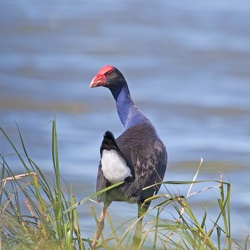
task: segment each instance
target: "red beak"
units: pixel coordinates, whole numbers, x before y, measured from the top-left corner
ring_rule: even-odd
[[[96,75],[92,80],[90,84],[90,88],[92,88],[101,86],[105,86],[106,84],[106,77],[103,75]]]

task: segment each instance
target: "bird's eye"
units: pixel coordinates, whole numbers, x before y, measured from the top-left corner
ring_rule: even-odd
[[[113,73],[112,72],[108,72],[107,75],[109,76],[113,76]]]

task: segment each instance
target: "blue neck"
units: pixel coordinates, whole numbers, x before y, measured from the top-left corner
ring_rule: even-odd
[[[121,89],[112,89],[111,91],[116,102],[117,111],[120,119],[123,125],[125,130],[130,127],[135,125],[138,124],[144,123],[149,121],[138,109],[135,105],[131,97],[127,84],[124,84]]]

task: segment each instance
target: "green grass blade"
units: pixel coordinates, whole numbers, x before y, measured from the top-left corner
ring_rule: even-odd
[[[71,210],[86,202],[87,201],[88,201],[94,197],[99,195],[120,185],[124,183],[123,182],[119,182],[117,183],[112,185],[108,187],[93,194],[83,199],[75,204],[71,207],[64,211],[64,213],[66,213]]]

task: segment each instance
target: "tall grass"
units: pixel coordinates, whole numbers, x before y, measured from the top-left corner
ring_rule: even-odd
[[[60,174],[56,124],[55,119],[52,123],[52,146],[53,178],[48,179],[35,162],[31,160],[25,147],[24,140],[18,127],[18,131],[23,151],[18,150],[11,140],[1,127],[0,129],[16,154],[25,173],[18,175],[12,172],[12,168],[8,163],[5,156],[1,153],[1,163],[0,204],[0,250],[17,249],[87,249],[91,247],[92,235],[87,238],[82,237],[76,208],[85,202],[90,200],[98,194],[121,184],[121,182],[97,193],[92,194],[81,201],[76,202],[73,192],[70,188],[65,192],[62,187]],[[230,183],[219,180],[206,180],[200,181],[196,180],[201,163],[192,181],[168,181],[161,183],[166,191],[148,199],[154,200],[154,204],[147,213],[151,221],[144,223],[143,233],[139,249],[247,249],[247,237],[245,246],[241,246],[232,239],[230,219]],[[132,234],[137,220],[128,222],[123,234],[117,232],[119,228],[114,227],[111,216],[107,214],[108,226],[112,232],[109,236],[102,236],[98,243],[98,247],[105,249],[130,249]],[[196,215],[196,208],[188,202],[190,196],[197,195],[210,188],[212,182],[212,188],[217,188],[219,198],[217,199],[218,215],[213,221],[209,220],[205,207],[202,218]],[[168,190],[173,186],[190,185],[187,195],[183,196],[171,194]],[[208,187],[196,192],[191,192],[194,185],[198,185],[202,183],[210,183]],[[90,206],[95,222],[97,217],[94,207]],[[172,211],[170,219],[165,216]]]
[[[55,121],[52,122],[52,155],[54,170],[54,176],[51,184],[41,170],[30,158],[26,150],[22,136],[19,130],[19,135],[24,153],[20,153],[5,132],[1,129],[3,133],[15,152],[21,163],[23,168],[26,173],[21,175],[15,175],[6,161],[2,154],[2,180],[0,190],[0,195],[1,233],[1,242],[4,249],[85,249],[81,235],[76,210],[72,210],[67,213],[63,212],[70,207],[76,202],[71,189],[66,196],[61,189],[61,179],[59,167],[59,163],[57,137]],[[10,190],[5,188],[6,182],[9,182]],[[26,210],[23,206],[21,200],[25,200]],[[7,175],[10,177],[5,177]]]

